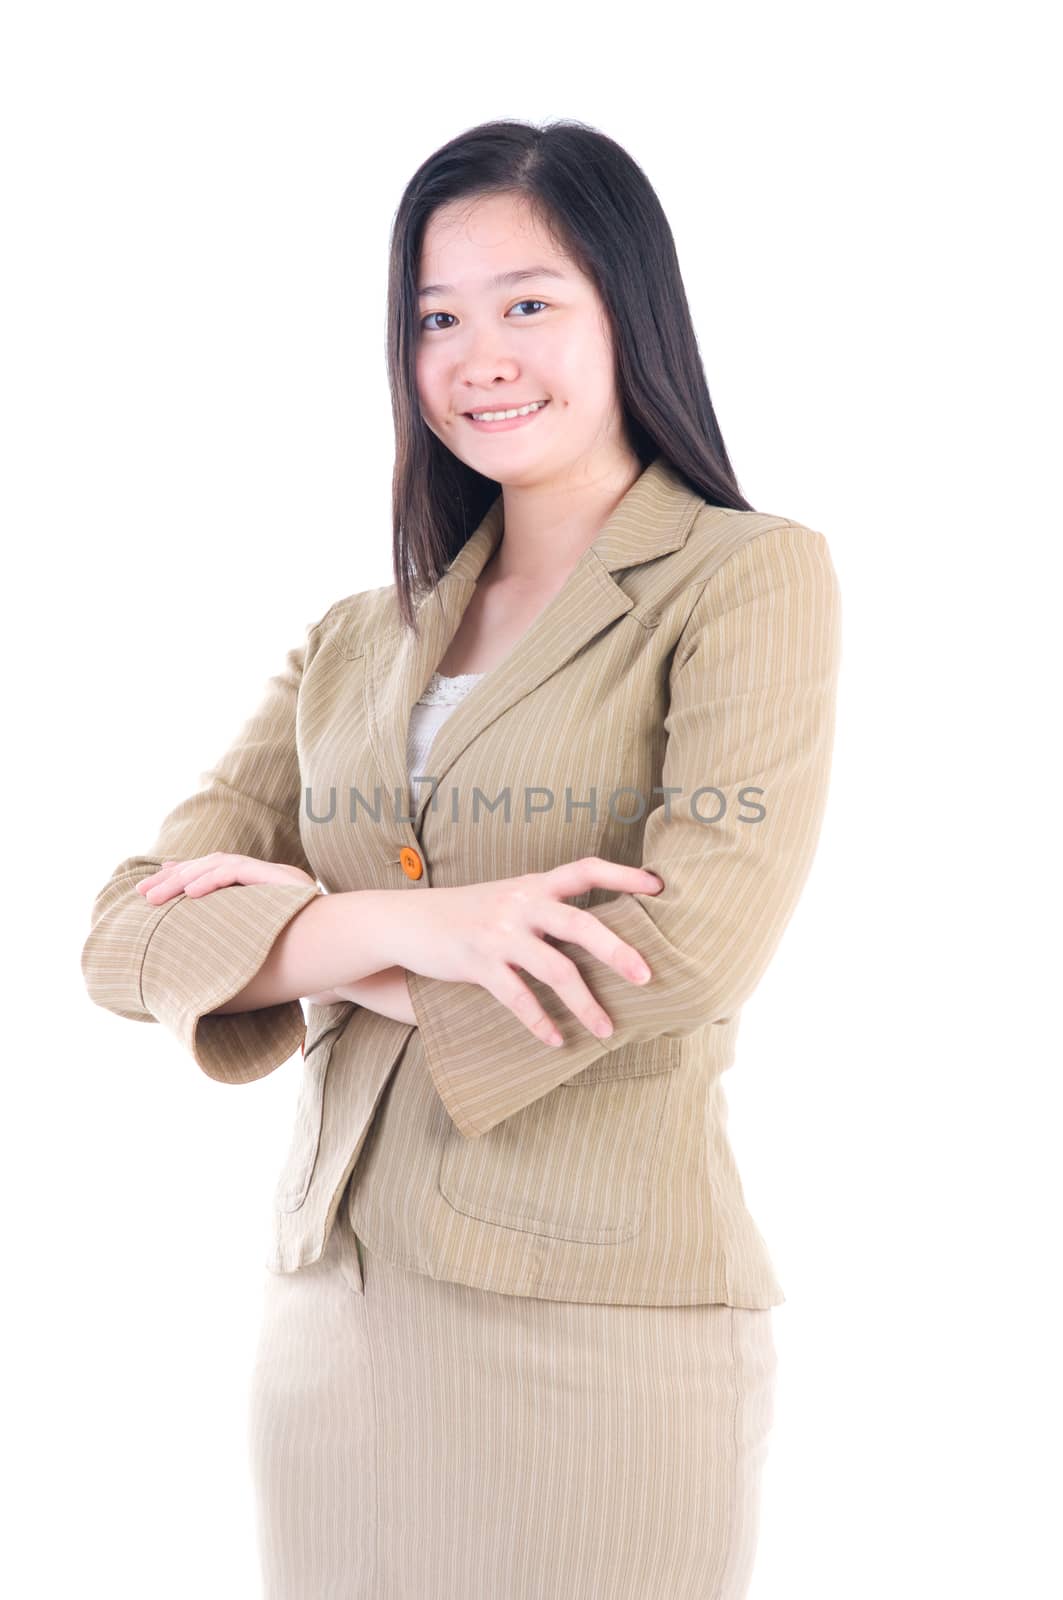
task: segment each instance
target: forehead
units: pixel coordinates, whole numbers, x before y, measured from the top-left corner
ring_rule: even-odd
[[[558,250],[545,229],[536,220],[526,202],[515,196],[490,196],[440,207],[430,217],[423,237],[418,276],[419,295],[490,292],[512,287],[535,278],[561,282],[579,277],[576,265]]]

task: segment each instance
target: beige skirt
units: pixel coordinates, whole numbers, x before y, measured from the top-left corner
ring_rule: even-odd
[[[757,1541],[760,1483],[772,1421],[776,1358],[770,1310],[711,1305],[649,1307],[553,1301],[491,1292],[410,1272],[370,1252],[353,1234],[343,1203],[321,1260],[292,1274],[266,1273],[259,1345],[249,1389],[249,1442],[264,1600],[605,1600],[739,1600],[747,1593]]]

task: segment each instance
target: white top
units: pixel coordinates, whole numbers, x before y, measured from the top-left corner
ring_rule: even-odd
[[[432,775],[427,760],[431,745],[439,728],[456,706],[485,674],[475,673],[446,676],[434,672],[424,692],[412,709],[407,744],[407,769],[411,781],[415,773],[424,778]],[[426,792],[425,785],[416,785],[412,791],[415,804],[418,797]]]

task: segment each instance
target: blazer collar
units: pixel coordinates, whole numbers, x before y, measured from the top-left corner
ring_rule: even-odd
[[[598,564],[608,572],[645,562],[684,545],[701,499],[659,453],[626,492],[580,561],[585,563],[592,554]],[[475,581],[499,542],[503,527],[503,498],[500,493],[473,534],[450,563],[440,582],[453,578]]]
[[[611,574],[673,552],[685,543],[703,500],[661,455],[657,455],[630,487],[560,589],[501,662],[485,676],[450,713],[431,745],[424,774],[440,783],[459,756],[490,723],[561,668],[602,631],[634,605],[634,600]],[[383,800],[389,815],[419,830],[432,790],[431,782],[408,783],[406,745],[412,711],[455,634],[483,567],[500,541],[503,528],[503,501],[501,493],[418,609],[420,638],[404,628],[370,639],[365,649],[365,682],[369,737],[382,778]]]

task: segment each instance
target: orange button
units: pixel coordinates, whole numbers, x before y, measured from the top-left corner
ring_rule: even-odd
[[[408,877],[413,880],[419,879],[423,872],[423,863],[417,851],[410,847],[403,847],[400,851],[400,862],[403,870]]]

